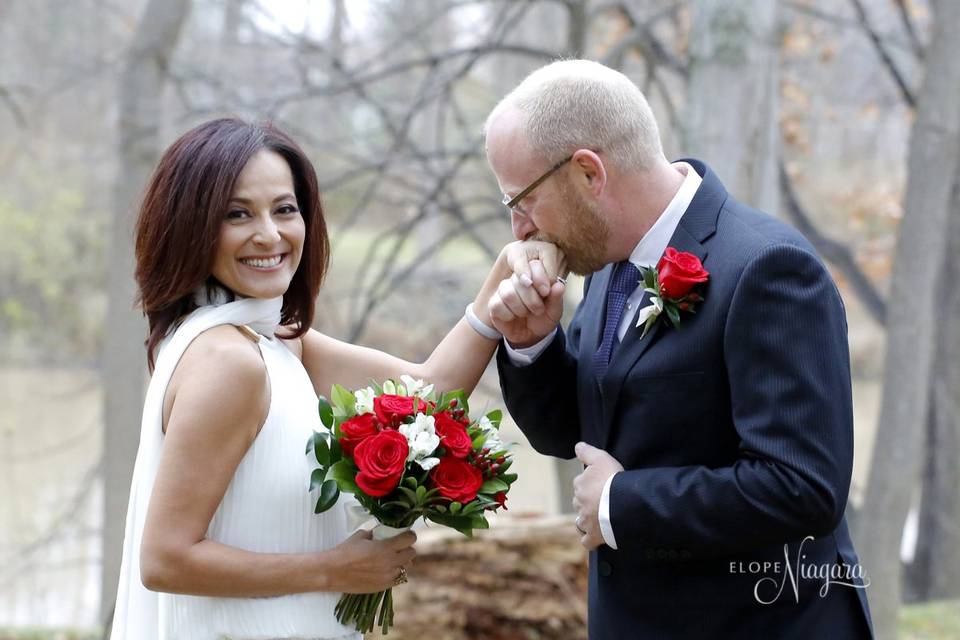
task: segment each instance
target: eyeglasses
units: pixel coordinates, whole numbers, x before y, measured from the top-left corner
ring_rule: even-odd
[[[554,165],[542,175],[512,198],[507,195],[503,195],[502,204],[507,207],[509,211],[515,212],[519,215],[527,215],[515,207],[537,187],[565,164],[571,160],[573,156],[572,154],[554,164]]]

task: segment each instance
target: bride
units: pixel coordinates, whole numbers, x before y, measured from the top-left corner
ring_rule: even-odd
[[[473,390],[500,340],[487,315],[487,301],[504,278],[520,279],[529,306],[542,305],[541,298],[562,295],[562,284],[550,284],[563,267],[563,257],[551,244],[514,242],[502,251],[466,314],[422,365],[339,341],[311,329],[315,299],[328,264],[329,245],[314,168],[299,147],[277,127],[220,118],[185,133],[165,153],[148,186],[136,228],[136,272],[140,304],[149,321],[147,355],[152,375],[146,398],[128,509],[121,573],[112,632],[113,640],[300,638],[360,638],[358,633],[336,621],[333,609],[341,593],[376,592],[404,582],[416,535],[411,532],[379,542],[364,531],[350,534],[343,505],[315,516],[307,486],[311,465],[302,451],[310,433],[322,429],[317,413],[317,396],[336,382],[356,389],[372,379],[398,378],[402,373],[434,382],[439,388]]]

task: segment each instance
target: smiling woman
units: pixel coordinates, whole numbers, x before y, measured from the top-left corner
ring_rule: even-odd
[[[137,224],[136,253],[140,303],[149,320],[148,357],[152,374],[144,406],[139,448],[132,481],[112,638],[116,640],[292,638],[358,638],[336,619],[334,609],[341,593],[377,593],[393,585],[414,556],[412,531],[388,540],[372,540],[368,531],[351,534],[346,517],[347,496],[318,516],[304,482],[312,470],[302,446],[321,426],[317,390],[328,390],[334,382],[358,388],[369,379],[399,378],[403,373],[428,380],[445,390],[474,388],[499,342],[461,319],[424,363],[415,363],[328,337],[311,328],[315,301],[329,260],[329,244],[314,168],[295,142],[275,127],[222,118],[203,124],[185,134],[166,151],[148,187]],[[514,243],[502,251],[475,300],[476,322],[489,324],[488,302],[499,284],[518,270],[556,297],[563,290],[549,286],[563,261],[555,246],[538,243]]]
[[[305,226],[294,193],[293,177],[289,164],[276,152],[264,149],[257,152],[249,161],[239,175],[224,223],[221,227],[212,273],[225,287],[242,296],[268,298],[283,295],[298,268],[304,244]]]

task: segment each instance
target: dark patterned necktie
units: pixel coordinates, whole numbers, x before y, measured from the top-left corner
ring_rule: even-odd
[[[601,343],[593,358],[593,367],[597,380],[601,380],[606,373],[622,316],[628,298],[638,286],[640,274],[639,269],[629,261],[622,261],[615,267],[607,293],[605,324]]]

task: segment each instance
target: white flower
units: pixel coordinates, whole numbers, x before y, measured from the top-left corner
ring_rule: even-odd
[[[406,395],[413,396],[426,397],[433,393],[434,385],[430,384],[428,385],[421,379],[415,379],[408,375],[404,374],[399,377],[405,386],[406,391]]]
[[[428,457],[416,461],[421,468],[426,471],[431,469],[439,463],[439,458],[433,457]]]
[[[369,387],[357,390],[354,394],[356,399],[355,408],[357,414],[372,413],[373,411],[373,400],[375,396],[375,390]]]
[[[414,422],[410,424],[401,424],[398,431],[407,438],[409,449],[407,461],[416,461],[422,468],[427,469],[433,466],[433,462],[429,467],[425,467],[426,460],[439,446],[440,440],[435,431],[434,418],[421,413],[416,415]]]
[[[492,453],[506,450],[506,447],[500,437],[499,432],[495,431],[486,434],[486,438],[484,442],[483,447],[488,449]]]
[[[487,417],[483,415],[478,422],[478,426],[485,436],[483,447],[488,448],[490,452],[504,451],[506,447],[500,437],[499,431]]]
[[[396,395],[397,393],[397,387],[395,383],[391,380],[387,380],[382,384],[383,394]]]

